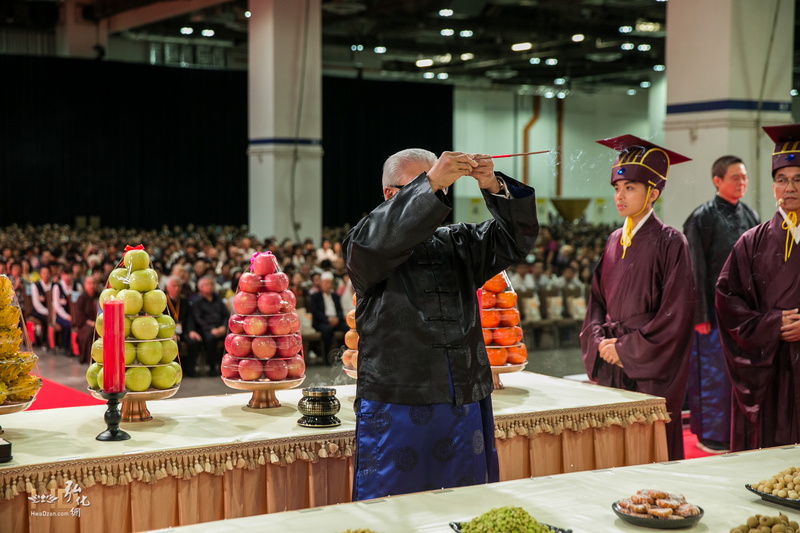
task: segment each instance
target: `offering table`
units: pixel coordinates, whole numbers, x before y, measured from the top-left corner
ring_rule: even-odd
[[[791,520],[800,521],[800,510],[765,501],[744,486],[772,476],[791,466],[800,465],[800,447],[792,446],[678,461],[539,477],[484,485],[417,493],[389,498],[193,525],[170,530],[179,533],[252,533],[268,531],[304,531],[319,533],[341,533],[347,530],[369,529],[378,533],[454,533],[448,523],[467,521],[494,508],[506,506],[520,506],[541,522],[578,533],[606,533],[659,531],[625,523],[611,510],[612,503],[647,487],[684,495],[686,500],[702,508],[705,514],[694,527],[675,531],[703,533],[726,533],[757,513],[773,517],[782,512]]]
[[[355,385],[335,386],[341,404],[340,427],[315,429],[297,426],[300,389],[277,391],[282,407],[267,409],[246,408],[248,393],[158,401],[151,408],[154,418],[146,422],[122,424],[132,439],[118,442],[97,442],[93,437],[104,428],[103,407],[93,406],[15,413],[3,417],[4,438],[13,444],[14,461],[0,465],[0,524],[9,525],[9,531],[93,532],[98,531],[137,531],[313,507],[350,501],[353,461]],[[554,378],[527,372],[504,375],[505,389],[493,393],[496,438],[502,480],[506,480],[666,460],[665,409],[661,398]]]

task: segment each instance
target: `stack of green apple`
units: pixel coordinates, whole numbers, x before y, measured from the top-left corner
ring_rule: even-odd
[[[174,321],[166,311],[167,300],[164,292],[158,289],[158,273],[150,267],[150,258],[145,250],[134,249],[126,252],[121,265],[110,273],[106,287],[99,296],[100,311],[97,317],[95,326],[98,337],[93,344],[91,354],[94,361],[87,370],[86,379],[91,389],[102,389],[103,341],[103,304],[112,298],[124,303],[124,334],[125,385],[128,392],[143,392],[149,389],[165,390],[176,387],[182,379],[182,370],[177,360],[178,346],[174,338],[176,326]]]

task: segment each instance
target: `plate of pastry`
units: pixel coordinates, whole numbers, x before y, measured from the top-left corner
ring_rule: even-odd
[[[660,529],[679,529],[693,527],[702,519],[704,512],[702,508],[686,501],[683,495],[655,489],[643,489],[638,491],[630,497],[616,501],[612,505],[612,509],[619,518],[628,523],[639,526]]]

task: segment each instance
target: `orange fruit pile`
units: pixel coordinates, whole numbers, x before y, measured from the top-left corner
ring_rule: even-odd
[[[517,295],[503,271],[487,281],[479,291],[480,314],[483,331],[483,336],[491,366],[515,365],[524,363],[527,359],[527,349],[523,341],[523,332],[520,326],[520,314],[517,304]]]
[[[358,358],[358,344],[359,336],[356,330],[355,309],[351,309],[346,316],[347,325],[352,329],[345,333],[344,340],[347,349],[342,353],[342,362],[345,368],[353,370],[357,370]],[[356,304],[356,295],[353,294],[352,300],[354,307]]]

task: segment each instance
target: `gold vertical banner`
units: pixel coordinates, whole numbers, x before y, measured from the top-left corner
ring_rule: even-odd
[[[471,222],[476,223],[480,222],[482,220],[483,208],[483,198],[470,198],[469,218]]]
[[[607,208],[606,203],[606,198],[595,198],[595,211],[596,221],[601,221],[605,220],[606,216],[605,212]]]
[[[536,202],[537,217],[538,217],[540,224],[549,222],[548,211],[549,199],[540,197],[537,197]]]

